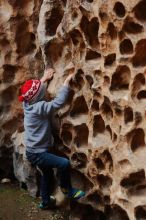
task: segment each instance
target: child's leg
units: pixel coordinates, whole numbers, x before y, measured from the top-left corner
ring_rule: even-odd
[[[60,186],[63,188],[69,189],[68,190],[72,188],[71,184],[70,171],[70,163],[68,159],[60,157],[50,153],[46,152],[45,153],[39,154],[39,159],[38,164],[37,164],[39,168],[43,167],[50,168],[58,168],[59,173],[60,177]]]
[[[45,167],[51,167],[58,168],[60,176],[60,185],[64,192],[68,198],[76,199],[76,200],[80,198],[86,194],[82,191],[77,189],[72,188],[71,184],[70,169],[70,163],[68,159],[60,157],[50,153],[46,152],[41,154],[40,153],[38,164],[39,162],[39,166],[41,165]]]
[[[38,166],[39,170],[40,168],[41,174],[41,187],[40,191],[42,199],[42,200],[44,203],[48,203],[50,200],[50,185],[52,181],[53,177],[53,169],[48,167]]]

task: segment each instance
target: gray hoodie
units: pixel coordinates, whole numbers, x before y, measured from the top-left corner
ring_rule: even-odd
[[[52,101],[48,102],[44,101],[40,101],[30,105],[29,103],[25,102],[23,102],[24,114],[24,125],[25,131],[24,140],[25,138],[26,151],[30,152],[31,153],[41,153],[47,151],[49,147],[53,146],[53,139],[51,131],[51,114],[56,110],[62,107],[65,102],[66,102],[69,92],[69,87],[67,86],[63,86],[60,90],[57,96]]]

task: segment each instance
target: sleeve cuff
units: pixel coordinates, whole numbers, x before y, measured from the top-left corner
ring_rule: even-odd
[[[70,87],[65,85],[64,86],[63,84],[62,89],[69,90],[70,90]]]

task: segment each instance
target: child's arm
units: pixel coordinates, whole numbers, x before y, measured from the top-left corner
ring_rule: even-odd
[[[56,110],[62,107],[65,103],[68,97],[69,91],[70,90],[69,87],[69,83],[71,79],[73,76],[73,74],[70,74],[65,80],[62,87],[55,98],[51,101],[49,102],[41,101],[43,102],[38,102],[38,114],[46,115],[50,113],[52,110]]]

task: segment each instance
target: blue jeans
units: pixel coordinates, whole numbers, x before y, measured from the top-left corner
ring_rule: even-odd
[[[26,156],[28,160],[29,161],[30,161],[32,165],[36,166],[40,169],[42,173],[41,180],[41,193],[42,201],[45,203],[49,202],[50,197],[50,193],[49,184],[51,182],[53,175],[53,169],[51,168],[57,168],[58,170],[59,175],[60,179],[60,187],[63,188],[70,190],[72,188],[71,184],[70,169],[70,163],[68,159],[54,155],[54,154],[48,152],[38,153],[31,153],[26,151]]]

